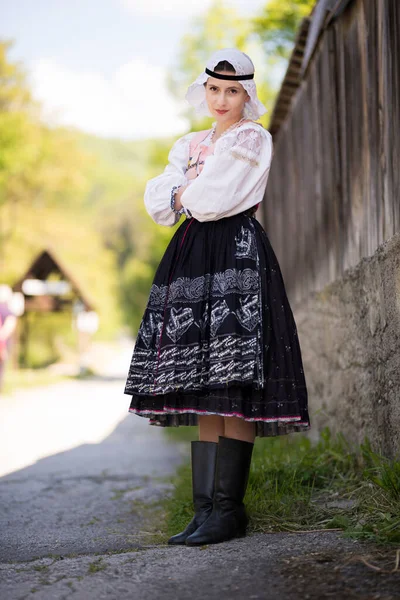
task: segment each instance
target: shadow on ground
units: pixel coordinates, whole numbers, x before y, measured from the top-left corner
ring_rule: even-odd
[[[149,503],[163,497],[171,487],[168,479],[182,459],[182,455],[177,444],[168,443],[162,431],[148,425],[148,421],[129,414],[117,427],[112,434],[99,444],[85,444],[71,450],[59,453],[40,460],[30,466],[0,478],[0,502],[2,507],[0,557],[0,561],[26,561],[38,557],[72,554],[86,554],[139,547],[137,536],[141,527],[141,516],[133,507],[134,501]]]

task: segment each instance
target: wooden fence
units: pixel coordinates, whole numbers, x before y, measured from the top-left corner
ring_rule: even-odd
[[[344,270],[357,264],[361,258],[373,254],[378,245],[400,230],[400,0],[353,0],[339,16],[321,33],[318,44],[296,91],[285,120],[276,128],[271,122],[270,129],[274,136],[274,156],[264,201],[262,219],[281,266],[288,293],[292,301],[301,301],[312,291],[321,289],[328,283],[340,277]]]

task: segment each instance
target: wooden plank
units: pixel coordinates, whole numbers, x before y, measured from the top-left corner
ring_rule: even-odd
[[[275,155],[266,192],[264,211],[270,240],[279,260],[290,297],[299,300],[337,278],[349,267],[356,265],[362,257],[372,255],[379,244],[400,230],[400,136],[396,134],[400,129],[400,3],[389,0],[354,0],[340,16],[325,30],[316,47],[301,85],[282,87],[273,117],[271,130],[274,134]]]

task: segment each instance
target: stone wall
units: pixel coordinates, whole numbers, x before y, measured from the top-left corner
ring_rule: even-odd
[[[380,245],[373,256],[364,258],[357,265],[346,270],[341,278],[325,286],[321,291],[312,293],[307,300],[299,304],[291,303],[298,330],[309,396],[312,435],[316,437],[323,426],[329,426],[333,432],[341,432],[350,440],[360,444],[367,436],[376,450],[393,457],[400,454],[400,234],[396,234],[388,241]]]

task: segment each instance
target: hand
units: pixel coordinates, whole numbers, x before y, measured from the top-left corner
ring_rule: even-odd
[[[175,194],[175,205],[174,205],[176,210],[180,210],[182,207],[181,201],[181,197],[184,191],[185,191],[189,184],[187,184],[179,188]]]

